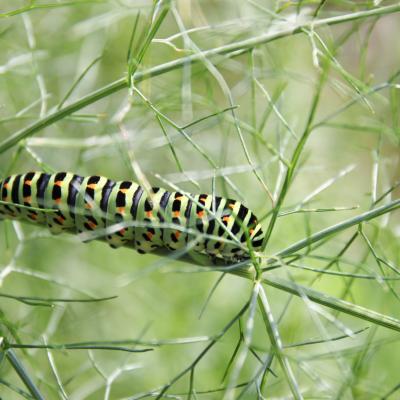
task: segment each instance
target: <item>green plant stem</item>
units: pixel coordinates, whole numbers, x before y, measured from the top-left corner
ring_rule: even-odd
[[[17,15],[29,12],[36,10],[46,9],[50,9],[63,7],[83,5],[88,5],[102,2],[102,0],[85,0],[81,1],[74,1],[59,3],[36,4],[31,0],[29,5],[4,13],[0,13],[0,18],[8,18],[13,17]]]
[[[320,241],[334,234],[336,234],[346,229],[357,225],[361,223],[378,217],[386,213],[391,212],[400,207],[400,200],[397,200],[385,205],[363,213],[353,218],[351,218],[334,225],[313,234],[307,238],[299,241],[276,254],[277,257],[283,257],[291,255],[296,252],[306,247],[308,247],[312,244]]]
[[[330,308],[381,326],[400,332],[400,320],[382,314],[358,305],[333,297],[310,288],[299,285],[297,283],[278,278],[273,278],[269,277],[263,279],[262,282],[268,285],[295,295],[301,297],[305,295],[308,299],[314,302]]]
[[[195,63],[208,58],[224,55],[229,57],[233,57],[244,53],[259,45],[268,43],[278,39],[301,33],[306,29],[313,29],[324,26],[329,26],[362,19],[395,13],[400,11],[400,4],[383,7],[322,19],[315,21],[308,21],[291,27],[278,32],[269,33],[265,33],[258,36],[229,44],[177,59],[157,66],[144,71],[135,73],[133,80],[135,83],[181,68],[188,63]],[[37,121],[29,126],[18,131],[0,143],[0,153],[10,148],[20,141],[51,125],[69,115],[97,101],[123,89],[128,87],[128,79],[123,77],[85,96],[73,103],[59,110],[56,110],[47,116]]]
[[[27,392],[26,392],[17,386],[11,383],[0,378],[0,385],[4,385],[5,386],[9,389],[20,395],[22,397],[29,400],[35,399]]]
[[[400,332],[400,320],[374,311],[366,308],[334,297],[318,291],[281,278],[269,276],[270,277],[261,279],[262,283],[267,285],[297,296],[302,297],[306,296],[311,301],[317,303],[335,310],[373,323],[396,331]],[[254,275],[250,270],[240,269],[229,273],[249,279],[254,279]]]
[[[267,228],[261,248],[262,252],[265,249],[272,234],[276,222],[285,198],[288,192],[292,182],[296,168],[305,145],[312,131],[312,125],[321,94],[322,88],[325,82],[329,68],[328,64],[323,71],[318,82],[315,95],[312,102],[310,111],[304,131],[300,139],[297,144],[292,156],[289,167],[287,169],[277,202],[272,212],[272,216]]]
[[[263,287],[257,282],[260,285],[258,293],[258,300],[259,306],[267,331],[273,351],[283,371],[293,396],[297,400],[302,400],[303,398],[288,359],[285,354],[276,322],[274,321],[273,314]]]
[[[41,400],[46,400],[45,399],[31,378],[23,365],[19,360],[15,353],[12,349],[7,349],[5,353],[8,360],[23,382],[35,400]]]

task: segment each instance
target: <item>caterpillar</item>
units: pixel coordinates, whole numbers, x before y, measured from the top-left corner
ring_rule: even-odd
[[[84,177],[68,172],[60,172],[53,174],[38,172],[29,172],[25,174],[11,175],[0,182],[0,219],[17,219],[36,224],[47,226],[52,234],[67,232],[78,234],[90,234],[93,238],[104,240],[113,248],[124,246],[132,247],[142,254],[156,251],[162,249],[167,252],[190,250],[226,262],[242,261],[250,257],[250,247],[255,251],[260,250],[264,235],[255,215],[239,201],[208,194],[185,194],[154,187],[147,191],[140,185],[131,181],[114,181],[98,175]]]

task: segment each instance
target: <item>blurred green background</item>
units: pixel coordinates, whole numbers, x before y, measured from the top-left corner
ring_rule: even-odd
[[[0,153],[0,177],[32,170],[69,171],[84,175],[99,174],[117,180],[146,178],[153,186],[167,187],[170,182],[191,193],[211,192],[215,181],[217,194],[243,200],[268,226],[272,202],[255,170],[276,200],[286,168],[277,155],[289,160],[306,126],[321,74],[326,74],[309,137],[281,211],[304,210],[279,217],[264,255],[269,256],[323,228],[366,211],[391,187],[380,205],[398,197],[399,163],[399,82],[400,48],[396,42],[400,34],[399,13],[382,11],[367,19],[368,10],[383,10],[395,1],[235,1],[177,0],[170,3],[169,10],[139,66],[139,73],[178,59],[237,42],[246,42],[274,32],[286,32],[281,38],[245,48],[244,54],[207,57],[134,84],[147,101],[126,87],[59,119]],[[26,305],[13,299],[0,298],[0,334],[11,343],[57,344],[141,339],[152,352],[136,353],[108,350],[70,350],[18,349],[14,350],[46,399],[109,399],[138,398],[141,392],[149,398],[190,364],[248,301],[252,292],[252,282],[226,273],[199,319],[200,312],[221,272],[202,271],[199,267],[126,249],[113,250],[101,242],[80,243],[78,237],[63,235],[53,237],[44,229],[6,221],[0,223],[0,294],[57,298],[119,297],[108,301],[91,303],[57,303],[51,307]],[[127,76],[127,57],[136,17],[139,21],[131,48],[136,53],[162,5],[147,1],[88,1],[64,2],[0,0],[0,143],[31,124],[117,80]],[[284,346],[317,338],[326,342],[286,350],[304,398],[381,399],[400,383],[398,334],[296,297],[288,304],[289,294],[266,286],[266,290],[276,320],[284,312],[278,327]],[[400,318],[397,281],[383,282],[381,275],[397,276],[399,221],[396,212],[364,225],[362,231],[332,268],[336,271],[364,274],[373,279],[350,278],[316,273],[299,267],[323,269],[337,256],[356,231],[357,226],[329,239],[295,266],[286,266],[269,272],[378,312]],[[270,354],[270,342],[258,308],[253,319],[246,312],[240,326],[255,322],[250,350],[241,361],[236,357],[224,381],[223,377],[240,336],[237,322],[195,366],[192,398],[221,399],[291,398],[289,387],[279,364],[274,359],[259,395],[256,382],[230,391],[224,388],[249,382]],[[7,359],[0,361],[0,398],[21,399],[14,386],[28,392]],[[359,13],[361,18],[328,26],[306,25],[303,32],[289,33],[299,24]],[[166,393],[189,399],[190,374],[184,375]],[[367,327],[367,331],[336,341],[326,340]],[[376,255],[390,262],[392,270],[377,261]],[[173,122],[163,120],[161,128],[155,110]],[[251,159],[249,163],[240,135]],[[398,398],[398,391],[386,398]]]

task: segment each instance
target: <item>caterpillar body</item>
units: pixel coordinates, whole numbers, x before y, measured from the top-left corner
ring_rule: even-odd
[[[256,251],[260,250],[264,235],[255,215],[239,201],[208,194],[184,194],[154,187],[147,191],[140,185],[131,181],[121,181],[117,182],[101,176],[92,176],[84,177],[68,172],[50,174],[39,172],[27,172],[29,173],[9,176],[0,182],[0,218],[18,219],[45,226],[54,234],[66,231],[81,234],[91,233],[94,238],[107,241],[113,248],[124,246],[134,247],[140,254],[161,250],[168,251],[184,251],[188,248],[197,253],[206,254],[212,258],[230,262],[243,260],[249,258],[249,247]]]

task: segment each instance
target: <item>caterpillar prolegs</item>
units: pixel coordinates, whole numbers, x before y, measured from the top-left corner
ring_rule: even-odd
[[[92,238],[105,240],[114,248],[125,246],[133,247],[141,254],[163,249],[167,251],[182,251],[186,249],[228,262],[237,261],[249,258],[249,247],[256,251],[260,250],[263,238],[263,232],[254,214],[239,201],[208,194],[183,194],[154,187],[147,191],[140,185],[131,181],[121,181],[117,182],[101,176],[93,176],[83,177],[72,173],[62,172],[51,174],[39,172],[29,172],[23,175],[12,175],[0,182],[0,218],[18,219],[46,226],[55,234],[65,231],[80,234],[90,234]]]

